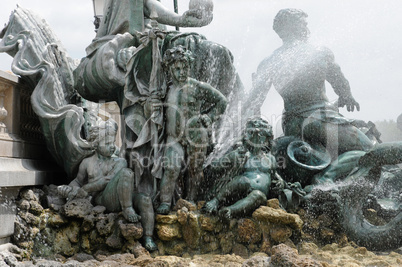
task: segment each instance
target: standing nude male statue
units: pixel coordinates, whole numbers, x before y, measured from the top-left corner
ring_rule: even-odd
[[[372,143],[359,129],[352,125],[353,121],[345,118],[338,111],[338,107],[329,102],[325,92],[325,81],[329,82],[339,97],[338,102],[339,107],[346,106],[348,111],[360,110],[359,105],[352,96],[349,83],[343,74],[339,66],[335,61],[333,53],[327,48],[314,46],[308,42],[309,32],[306,19],[307,14],[297,9],[284,9],[279,11],[274,20],[273,28],[283,41],[283,45],[270,56],[262,61],[253,77],[253,88],[250,98],[259,101],[256,106],[260,108],[272,84],[283,99],[285,107],[283,115],[282,124],[285,136],[295,136],[309,143],[318,143],[324,146],[335,160],[338,155],[348,151],[355,150],[369,151],[372,147]]]
[[[179,177],[183,163],[187,164],[189,175],[187,186],[187,194],[186,198],[191,201],[196,201],[199,187],[203,178],[203,165],[206,155],[209,142],[208,131],[212,131],[211,126],[225,110],[227,102],[225,97],[219,91],[208,84],[201,82],[189,77],[190,71],[191,52],[186,50],[183,46],[179,46],[166,51],[164,58],[164,65],[168,71],[171,82],[165,101],[166,109],[166,144],[164,156],[166,162],[160,188],[160,195],[161,203],[156,212],[160,214],[168,214],[170,210],[174,191],[177,179]]]

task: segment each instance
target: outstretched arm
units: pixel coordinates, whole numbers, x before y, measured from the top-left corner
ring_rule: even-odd
[[[335,92],[339,97],[338,104],[339,107],[342,107],[346,105],[348,111],[354,111],[355,106],[359,112],[360,108],[359,103],[353,98],[348,80],[344,76],[339,65],[335,61],[333,53],[328,49],[324,48],[324,52],[327,60],[327,67],[326,80],[330,83],[333,88]]]
[[[212,16],[208,16],[199,18],[195,15],[193,11],[188,11],[181,15],[177,14],[163,6],[159,1],[155,0],[144,0],[144,11],[145,15],[155,20],[160,23],[173,26],[186,27],[200,27],[208,25],[212,20]]]

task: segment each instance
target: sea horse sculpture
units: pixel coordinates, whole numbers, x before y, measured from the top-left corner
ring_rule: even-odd
[[[14,57],[12,64],[12,70],[15,74],[19,75],[31,85],[34,90],[31,96],[32,108],[39,118],[48,149],[59,164],[64,167],[65,171],[70,175],[77,171],[78,166],[82,159],[93,153],[91,144],[81,137],[80,132],[84,122],[84,110],[74,103],[75,91],[73,87],[73,71],[77,65],[75,61],[67,56],[66,52],[61,43],[45,21],[30,11],[21,7],[17,8],[11,15],[9,22],[1,32],[0,52],[5,52]]]
[[[338,161],[330,166],[324,172],[316,177],[325,179],[316,179],[317,184],[312,186],[311,193],[305,197],[307,207],[329,212],[326,204],[332,202],[332,207],[336,207],[335,211],[340,223],[348,237],[355,242],[372,250],[381,250],[397,248],[402,245],[402,222],[401,189],[402,169],[397,164],[402,163],[402,142],[380,143],[368,152],[349,152],[341,155]],[[387,222],[381,225],[375,225],[365,217],[365,211],[369,208],[375,208],[380,213],[386,214]],[[345,177],[343,168],[355,166],[351,172]],[[387,177],[388,188],[382,188]],[[333,176],[336,172],[339,176]],[[386,205],[380,203],[385,201]]]

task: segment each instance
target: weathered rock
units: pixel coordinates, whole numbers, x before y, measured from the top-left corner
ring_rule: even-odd
[[[280,206],[279,200],[276,198],[272,198],[274,199],[269,199],[267,202],[267,206],[275,209],[281,209]]]
[[[105,243],[106,243],[107,246],[115,250],[118,250],[122,248],[124,242],[121,237],[115,234],[113,234],[107,238]]]
[[[180,227],[178,223],[174,224],[157,224],[156,229],[157,229],[157,233],[159,238],[164,241],[170,241],[176,239],[183,237],[182,236],[180,229]]]
[[[90,231],[89,238],[92,246],[97,247],[100,245],[105,243],[105,241],[104,237],[99,235],[98,231],[95,229],[94,229]]]
[[[29,225],[23,220],[19,217],[17,216],[16,220],[14,222],[14,233],[13,237],[14,243],[20,247],[29,251],[33,249],[34,245],[34,241],[33,241],[36,236],[36,234],[40,232],[40,229],[31,225]]]
[[[270,207],[264,206],[262,206],[252,213],[252,217],[256,220],[262,222],[268,222],[285,225],[288,225],[294,229],[298,230],[302,230],[301,229],[303,225],[303,221],[300,218],[300,216],[295,214],[291,214],[279,209],[275,209]]]
[[[197,210],[197,206],[194,204],[184,199],[179,199],[176,203],[176,204],[173,209],[175,211],[182,209],[184,207],[186,207],[188,211],[193,211]]]
[[[131,265],[134,261],[135,263],[135,256],[129,253],[125,253],[123,254],[116,254],[105,257],[107,258],[103,261],[119,262],[117,263]]]
[[[335,239],[335,234],[333,230],[325,227],[321,229],[320,230],[320,239],[325,242],[333,242]]]
[[[40,204],[39,202],[35,201],[31,201],[29,202],[30,206],[29,211],[32,213],[36,215],[40,215],[43,211],[44,209]]]
[[[149,255],[142,255],[140,256],[135,258],[135,259],[131,264],[134,266],[153,266],[154,262],[157,262]],[[162,265],[155,265],[159,267]]]
[[[142,237],[143,233],[143,229],[140,223],[132,224],[134,223],[124,223],[123,221],[119,221],[118,223],[120,231],[124,238],[128,239],[126,240],[132,240],[130,239],[136,240],[140,239]]]
[[[204,232],[202,236],[202,239],[205,243],[214,242],[217,240],[216,236],[210,233],[206,232]]]
[[[68,221],[65,217],[58,213],[52,212],[54,211],[49,211],[47,214],[47,222],[48,226],[53,227],[59,227],[68,223]]]
[[[318,247],[315,243],[309,242],[302,242],[299,246],[299,253],[302,254],[307,254],[311,255],[315,253],[318,249]]]
[[[176,214],[168,215],[162,215],[158,214],[156,217],[156,221],[157,223],[166,224],[173,224],[177,222],[178,220],[178,218]]]
[[[217,232],[218,232],[221,230],[222,226],[219,221],[219,218],[217,217],[205,216],[200,216],[200,225],[202,230],[212,232],[212,231]]]
[[[91,245],[90,234],[88,233],[84,233],[81,237],[81,239],[80,246],[82,250],[86,253],[90,254],[91,253],[93,249]]]
[[[147,267],[165,267],[174,266],[191,266],[190,261],[190,259],[180,257],[172,256],[159,256],[155,258],[153,262],[147,265]]]
[[[104,216],[101,218],[99,218],[99,220],[96,224],[96,228],[101,236],[106,236],[112,233],[112,229],[116,219],[117,219],[117,215],[113,213],[111,213]]]
[[[133,241],[135,242],[127,242],[123,248],[123,251],[126,251],[131,253],[135,255],[136,258],[143,257],[150,257],[150,253],[137,241]]]
[[[290,227],[280,225],[276,225],[271,228],[270,229],[269,233],[272,240],[278,243],[282,243],[286,241],[288,238],[292,236],[292,229],[288,228]]]
[[[204,200],[200,201],[198,201],[197,204],[197,208],[196,206],[197,210],[201,210],[205,205],[206,201]]]
[[[244,258],[248,258],[249,256],[249,252],[246,246],[243,245],[238,243],[235,243],[232,249],[232,252],[235,254],[240,256]]]
[[[266,255],[257,255],[259,256],[255,256],[251,257],[244,262],[242,266],[243,267],[269,267],[270,263],[270,257],[269,257]]]
[[[177,213],[177,221],[182,225],[186,224],[187,222],[188,210],[185,208],[178,210]]]
[[[55,238],[53,248],[54,252],[57,253],[70,257],[79,252],[79,245],[77,244],[72,244],[69,237],[70,233],[69,234],[70,229],[66,228],[64,228],[57,232]]]
[[[102,213],[106,212],[106,207],[102,206],[98,206],[100,205],[96,206],[92,209],[92,211],[94,214],[95,215],[104,214]]]
[[[18,211],[18,216],[22,219],[28,224],[35,225],[35,226],[39,226],[40,222],[40,218],[27,211],[20,211],[19,213]]]
[[[38,259],[33,262],[33,265],[43,267],[48,267],[63,266],[61,262],[60,261],[52,260]],[[78,266],[76,265],[69,265],[73,267]]]
[[[57,195],[46,195],[46,199],[47,207],[55,211],[59,211],[61,208],[66,202],[66,200]]]
[[[272,251],[272,245],[271,241],[269,237],[269,233],[265,232],[264,231],[263,236],[260,251],[261,252],[268,254],[266,255],[271,255]]]
[[[234,244],[235,237],[233,233],[234,232],[228,232],[226,233],[221,235],[221,236],[219,239],[219,243],[223,254],[227,254],[231,252]]]
[[[30,209],[30,205],[29,201],[25,199],[21,199],[17,204],[17,205],[20,210],[27,211]]]
[[[328,214],[321,214],[321,215],[317,217],[317,219],[320,223],[320,225],[325,227],[329,227],[333,226],[335,222],[333,220]]]
[[[18,260],[16,257],[16,255],[8,251],[0,251],[0,266],[17,266],[18,264]]]
[[[96,219],[94,215],[92,213],[84,217],[82,225],[81,224],[81,229],[83,232],[87,232],[94,228],[95,226]]]
[[[66,229],[65,227],[66,233],[66,234],[69,239],[72,243],[77,243],[79,242],[80,232],[80,223],[76,221],[74,221],[70,223],[70,224]]]
[[[338,238],[337,242],[340,247],[343,247],[347,245],[349,241],[347,236],[345,235],[347,234],[341,233]]]
[[[243,263],[245,260],[241,257],[237,255],[215,255],[208,254],[204,255],[194,255],[192,262],[191,260],[191,265],[196,266],[210,266],[223,267],[227,266],[234,267],[241,267]]]
[[[208,253],[216,252],[219,248],[219,242],[215,239],[203,244],[201,248],[201,251],[203,254]]]
[[[240,219],[239,221],[238,219],[237,230],[237,241],[241,243],[244,243],[253,244],[257,242],[261,241],[261,230],[258,226],[253,220],[249,219]]]
[[[199,247],[200,245],[201,230],[200,227],[198,220],[198,216],[192,212],[189,212],[187,218],[187,222],[182,225],[182,230],[183,238],[187,245],[191,248],[195,249]]]
[[[279,245],[273,247],[272,249],[271,266],[290,267],[306,266],[319,267],[323,267],[323,265],[319,262],[313,259],[307,257],[301,256],[299,256],[297,250],[289,247],[283,244],[279,244]]]
[[[92,211],[93,206],[89,200],[87,199],[75,199],[65,204],[63,208],[64,212],[64,214],[68,217],[83,218],[87,215]]]
[[[35,195],[34,191],[30,189],[25,189],[27,190],[23,190],[20,192],[20,196],[23,200],[24,199],[28,201],[34,201],[39,202],[39,198]]]
[[[187,247],[187,245],[182,241],[175,240],[170,242],[165,243],[164,248],[164,250],[165,254],[169,255],[182,256]]]
[[[53,248],[55,243],[55,239],[56,233],[54,230],[49,227],[42,230],[40,236],[36,236],[33,249],[33,253],[35,256],[48,257],[55,254]]]
[[[68,260],[74,260],[79,262],[83,262],[93,260],[95,259],[92,255],[84,253],[79,253],[75,255]]]

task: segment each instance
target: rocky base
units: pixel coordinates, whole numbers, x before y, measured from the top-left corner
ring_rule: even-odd
[[[44,189],[46,193],[46,199],[43,191],[38,189],[28,189],[21,192],[18,207],[18,212],[13,243],[24,251],[13,254],[6,251],[0,253],[0,266],[2,261],[10,266],[19,266],[23,264],[43,266],[218,266],[395,266],[402,265],[402,256],[398,251],[379,255],[369,251],[350,242],[333,219],[325,214],[315,215],[302,210],[295,214],[287,213],[281,209],[276,199],[269,200],[266,206],[259,207],[250,217],[223,221],[217,217],[202,214],[199,209],[203,203],[199,203],[198,208],[185,200],[178,201],[173,213],[166,215],[157,215],[156,220],[155,235],[159,250],[151,254],[141,246],[142,228],[140,224],[127,223],[121,214],[105,213],[105,208],[100,206],[93,207],[88,199],[74,200],[65,205],[52,198],[52,186]],[[24,264],[23,259],[30,261]]]
[[[344,267],[375,266],[402,266],[402,255],[396,252],[391,252],[383,255],[379,255],[369,251],[362,247],[354,247],[350,245],[341,247],[335,243],[319,248],[313,243],[306,243],[302,242],[296,249],[283,244],[272,247],[272,255],[271,257],[264,253],[255,253],[246,259],[240,256],[233,254],[220,255],[214,254],[206,254],[190,256],[186,253],[183,257],[171,256],[157,256],[153,257],[146,252],[139,255],[129,253],[108,255],[99,253],[94,255],[79,253],[70,258],[66,258],[60,255],[54,255],[47,259],[39,258],[28,261],[23,261],[17,259],[16,255],[9,252],[0,252],[0,266],[38,266],[47,267],[56,266],[73,267],[77,266],[94,267],[102,266],[106,267],[131,266],[159,267],[196,266],[205,266],[223,267],[227,266],[236,267],[273,267],[284,266],[295,267],[299,266],[326,267],[331,267],[340,266]]]

